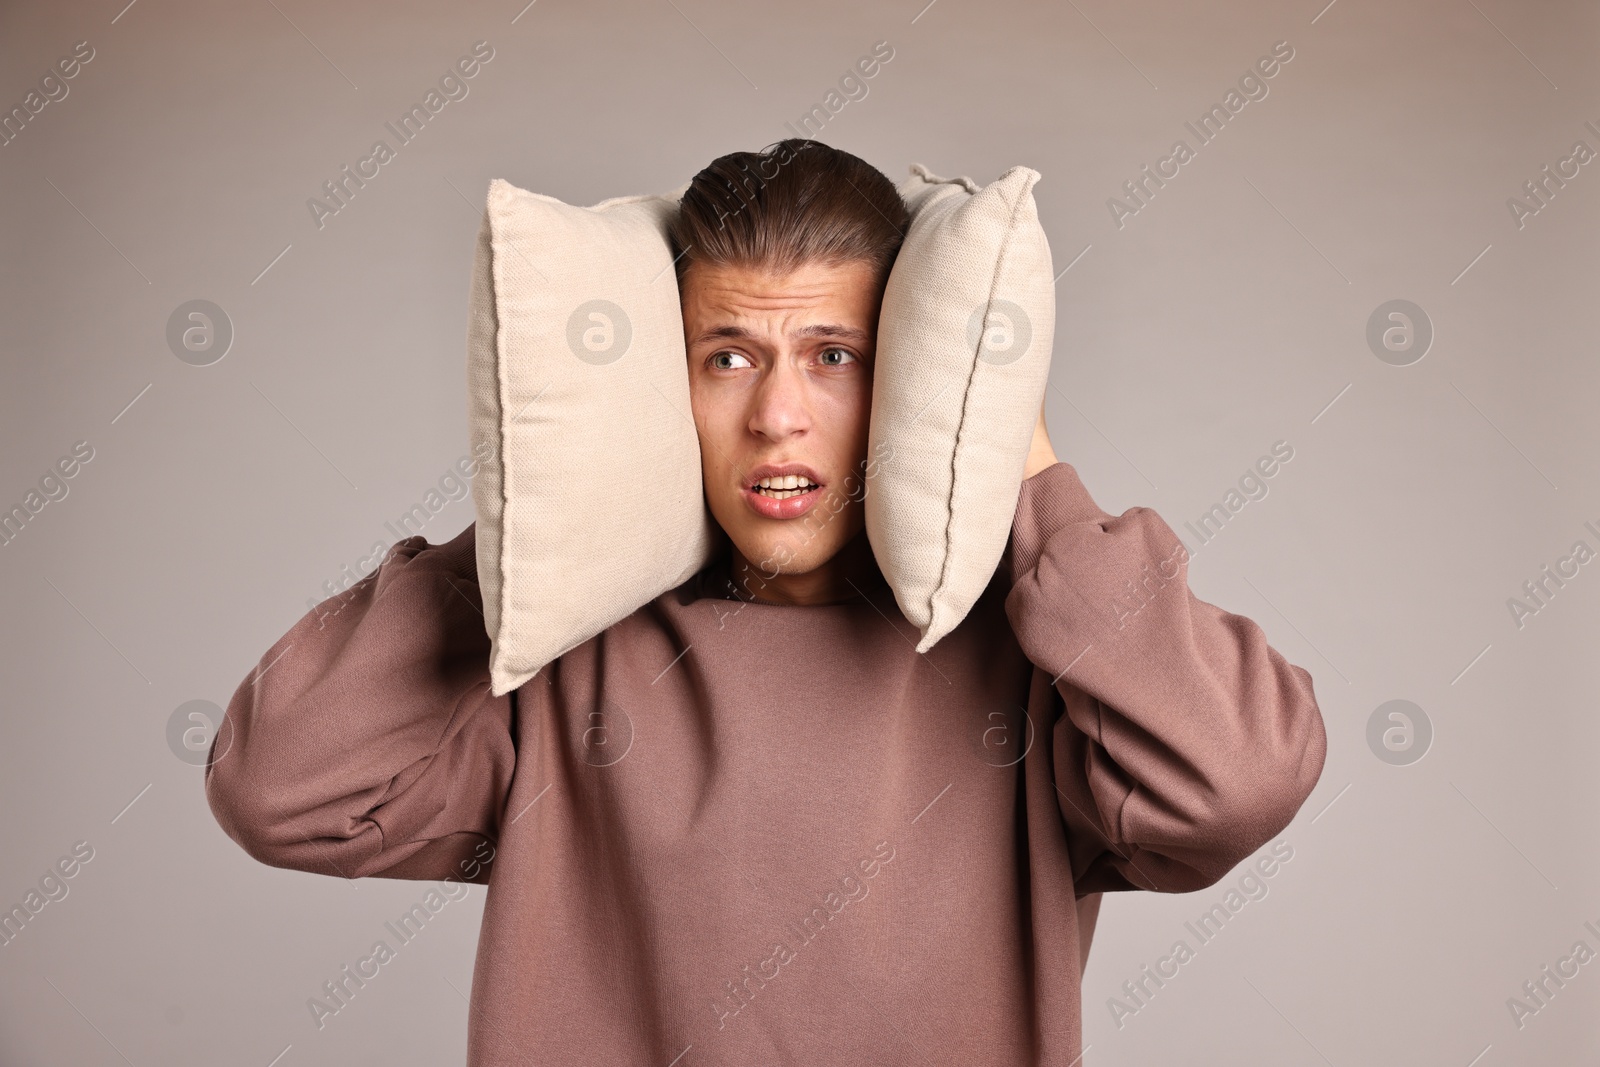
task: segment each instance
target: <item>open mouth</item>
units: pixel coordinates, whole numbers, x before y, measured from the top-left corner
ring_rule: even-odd
[[[822,486],[812,482],[805,476],[790,475],[762,479],[750,488],[752,492],[770,499],[779,500],[800,496],[817,491]]]

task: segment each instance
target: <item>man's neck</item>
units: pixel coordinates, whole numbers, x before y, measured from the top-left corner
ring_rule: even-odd
[[[746,560],[736,546],[732,548],[730,576],[739,597],[760,602],[798,606],[812,606],[845,602],[864,594],[869,588],[883,581],[864,528],[842,547],[834,556],[817,568],[803,573],[771,573],[772,566],[761,567]]]

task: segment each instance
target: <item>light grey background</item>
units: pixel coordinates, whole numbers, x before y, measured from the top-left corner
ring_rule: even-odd
[[[1590,163],[1519,229],[1506,201],[1581,140],[1600,152],[1594,5],[1486,0],[1296,2],[739,4],[692,0],[387,5],[99,0],[0,7],[0,107],[9,110],[81,39],[96,55],[0,154],[0,505],[9,510],[80,439],[95,455],[0,554],[4,742],[0,746],[0,904],[9,909],[80,839],[95,855],[0,956],[0,1062],[95,1065],[460,1063],[482,888],[473,887],[319,1033],[305,1002],[423,893],[427,883],[334,880],[257,865],[213,823],[196,769],[168,750],[167,720],[187,700],[226,701],[264,651],[466,453],[463,344],[472,239],[493,176],[576,203],[678,187],[715,155],[774,142],[880,39],[895,56],[817,135],[902,179],[910,162],[986,182],[1018,162],[1040,170],[1039,209],[1061,274],[1048,419],[1055,444],[1108,511],[1153,506],[1180,534],[1281,439],[1295,455],[1191,563],[1197,595],[1257,620],[1286,657],[1312,671],[1330,742],[1322,782],[1284,836],[1295,858],[1135,1015],[1116,1026],[1106,1003],[1239,879],[1189,896],[1108,895],[1083,987],[1088,1064],[1573,1065],[1600,1053],[1600,962],[1590,963],[1520,1029],[1505,1002],[1581,939],[1600,952],[1596,779],[1600,562],[1590,563],[1519,629],[1506,602],[1600,522],[1594,319],[1600,163]],[[1106,203],[1282,39],[1296,54],[1226,129],[1119,230]],[[320,230],[305,205],[479,39],[495,58]],[[222,306],[237,333],[225,359],[195,368],[167,348],[168,315],[197,297]],[[1419,304],[1436,332],[1424,359],[1396,368],[1367,348],[1367,317],[1392,298]],[[1367,747],[1368,716],[1389,699],[1414,700],[1435,730],[1425,759],[1394,767]],[[473,520],[464,496],[422,531],[438,543]]]

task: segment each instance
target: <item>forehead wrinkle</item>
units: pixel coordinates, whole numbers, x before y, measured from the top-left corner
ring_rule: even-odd
[[[861,329],[841,324],[825,324],[802,326],[789,331],[789,336],[796,338],[840,338],[865,343],[870,340],[869,334]],[[727,324],[711,328],[697,337],[692,344],[698,345],[712,340],[758,340],[757,334],[745,327],[735,324]]]
[[[779,335],[795,340],[834,338],[869,348],[874,341],[875,316],[857,326],[845,321],[798,323],[817,318],[834,319],[841,304],[849,308],[841,313],[852,316],[864,290],[859,284],[867,268],[857,263],[842,267],[819,268],[814,265],[792,272],[753,271],[718,266],[695,271],[683,292],[685,313],[701,322],[720,323],[701,331],[689,345],[693,347],[720,340],[743,341],[757,345]]]

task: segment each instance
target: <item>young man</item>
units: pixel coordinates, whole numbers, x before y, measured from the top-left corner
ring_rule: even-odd
[[[1074,1064],[1080,1054],[1080,976],[1104,891],[1188,892],[1211,885],[1285,827],[1319,779],[1327,743],[1310,676],[1271,648],[1258,625],[1193,597],[1179,540],[1153,510],[1106,514],[1051,448],[1041,417],[1004,560],[969,618],[924,656],[876,566],[863,526],[861,496],[879,299],[907,220],[889,180],[858,158],[809,141],[720,158],[694,179],[675,225],[692,397],[708,506],[729,542],[713,566],[555,661],[512,695],[490,697],[472,526],[440,546],[409,537],[330,611],[313,610],[269,649],[228,706],[232,745],[207,769],[207,794],[220,825],[255,858],[272,865],[341,876],[474,881],[488,886],[471,1000],[468,1063],[480,1067],[530,1063],[700,1065]],[[649,471],[621,491],[649,497]]]

